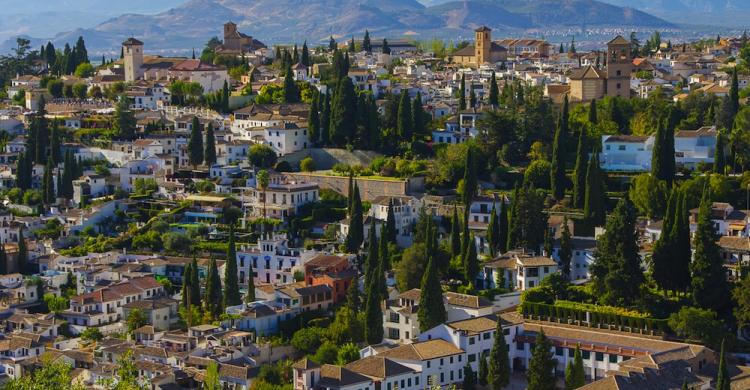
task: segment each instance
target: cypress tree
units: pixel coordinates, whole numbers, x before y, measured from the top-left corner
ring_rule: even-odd
[[[183,307],[188,308],[190,301],[191,285],[190,287],[191,271],[191,265],[189,262],[185,267],[183,272],[182,279],[181,299],[182,299],[181,303]]]
[[[476,165],[473,148],[470,145],[467,149],[467,154],[465,162],[465,167],[463,179],[463,190],[462,199],[467,211],[470,207],[477,189],[477,180]]]
[[[284,99],[286,103],[295,103],[299,102],[299,91],[295,82],[293,73],[291,69],[291,65],[287,65],[286,70],[283,86],[283,93]]]
[[[489,250],[492,257],[494,257],[499,246],[499,238],[500,236],[498,218],[494,202],[491,211],[490,219],[486,235],[487,237]]]
[[[657,285],[665,292],[674,288],[673,259],[675,255],[674,251],[678,249],[676,246],[675,237],[673,233],[673,225],[680,223],[672,217],[677,216],[676,211],[679,195],[678,190],[672,189],[667,205],[667,208],[662,226],[662,233],[654,245],[650,264],[651,275]]]
[[[725,155],[725,144],[723,132],[721,129],[717,133],[715,154],[714,159],[713,171],[716,173],[723,174],[725,173],[726,160]]]
[[[235,306],[242,303],[242,298],[240,292],[238,283],[237,266],[235,242],[235,237],[234,224],[229,224],[229,233],[227,255],[225,268],[224,287],[224,307]]]
[[[313,144],[317,144],[319,140],[320,136],[320,120],[318,108],[321,97],[319,93],[315,92],[313,96],[313,100],[309,110],[308,119],[308,126],[309,138]]]
[[[728,372],[726,361],[725,352],[725,340],[722,340],[720,352],[720,357],[717,375],[716,382],[716,390],[730,390],[731,386],[731,377]]]
[[[537,336],[534,344],[527,374],[528,385],[527,390],[555,390],[556,379],[553,372],[555,368],[556,364],[552,350],[552,344],[541,329]]]
[[[442,289],[438,276],[438,272],[433,255],[428,260],[421,282],[421,292],[418,310],[418,316],[420,331],[423,332],[445,322],[447,317],[446,311],[443,301]]]
[[[598,150],[594,149],[592,156],[589,160],[586,177],[586,184],[584,200],[584,219],[591,232],[595,226],[603,226],[606,218],[605,209],[606,195],[604,185],[605,177],[600,167]]]
[[[585,129],[582,128],[579,133],[576,161],[574,171],[572,205],[576,208],[582,208],[584,205],[586,181],[587,163],[588,158],[585,143]]]
[[[518,183],[516,183],[512,200],[510,213],[508,219],[508,237],[506,243],[506,251],[516,248],[520,240],[521,233],[520,229],[521,227],[518,223],[519,210],[520,192]]]
[[[589,107],[589,111],[588,120],[591,126],[595,126],[598,122],[597,107],[596,99],[592,99],[591,103]]]
[[[381,233],[381,238],[379,242],[378,254],[380,259],[379,263],[384,265],[383,270],[386,271],[389,269],[390,259],[389,246],[389,242],[383,239],[382,232]]]
[[[627,197],[619,201],[612,214],[606,224],[606,231],[598,240],[596,253],[594,262],[590,268],[594,282],[594,289],[602,302],[609,305],[629,306],[638,300],[641,295],[641,286],[645,280],[638,251],[635,208]]]
[[[672,227],[675,246],[675,254],[673,262],[674,268],[674,281],[676,290],[686,292],[690,289],[691,283],[691,278],[690,265],[692,260],[691,237],[686,191],[680,191],[680,195],[675,211],[674,223]]]
[[[356,99],[353,82],[348,76],[341,79],[331,102],[330,127],[330,135],[332,143],[336,146],[342,146],[352,142],[356,131]]]
[[[190,294],[191,304],[200,308],[202,307],[201,303],[202,299],[201,295],[200,278],[200,271],[195,257],[194,255],[191,264],[190,262],[190,267],[191,271],[189,277],[190,275],[190,286],[191,290]]]
[[[381,305],[382,298],[380,290],[377,285],[377,276],[375,276],[367,288],[367,292],[365,312],[365,339],[367,343],[371,345],[380,343],[383,338],[383,317]]]
[[[0,275],[4,275],[8,274],[8,262],[4,244],[0,244]]]
[[[451,255],[455,258],[461,254],[461,237],[460,239],[461,230],[460,223],[458,217],[457,209],[454,205],[454,208],[451,226],[451,237],[450,235],[451,243]]]
[[[411,105],[411,99],[405,90],[401,92],[398,110],[397,127],[398,136],[403,140],[411,140],[413,132]]]
[[[212,318],[217,319],[222,314],[223,310],[222,304],[223,302],[221,281],[220,280],[216,260],[212,257],[210,262],[209,269],[206,279],[206,284],[205,299],[206,310],[210,313]]]
[[[413,101],[411,105],[412,111],[411,117],[412,129],[412,139],[426,135],[426,115],[423,108],[422,101],[422,97],[421,92],[418,92],[416,97]]]
[[[55,192],[53,174],[54,164],[50,156],[45,167],[43,177],[43,199],[44,203],[48,205],[54,203],[55,199]]]
[[[310,56],[308,47],[305,40],[303,43],[301,58],[300,62],[305,66],[307,67],[311,66]]]
[[[330,99],[330,95],[326,93],[323,95],[323,99],[321,112],[320,119],[321,124],[320,127],[320,141],[322,145],[329,145],[331,141],[330,132],[330,120],[331,112]]]
[[[581,354],[580,347],[576,347],[574,355],[574,360],[569,362],[565,372],[565,390],[572,390],[577,389],[585,385],[585,373]]]
[[[470,237],[469,224],[469,214],[468,209],[466,209],[463,217],[462,232],[461,239],[462,237],[461,246],[461,261],[463,267],[463,263],[465,256],[468,252],[468,247],[472,242]]]
[[[195,168],[198,165],[202,164],[204,158],[203,151],[203,138],[200,123],[197,116],[192,119],[192,127],[191,132],[188,143],[188,155],[190,164]]]
[[[466,74],[462,73],[460,82],[459,91],[459,111],[463,111],[466,110],[466,106],[465,85],[465,75]]]
[[[463,369],[463,381],[462,390],[476,390],[476,378],[470,364],[467,362]]]
[[[397,244],[397,237],[398,233],[396,227],[396,219],[394,213],[394,207],[393,202],[394,201],[390,200],[388,210],[386,224],[386,233],[387,241],[393,244]]]
[[[478,380],[479,384],[483,386],[487,386],[488,382],[487,383],[488,377],[488,358],[487,353],[483,352],[479,361],[478,376]]]
[[[378,250],[378,242],[375,227],[374,218],[371,223],[368,241],[368,253],[365,261],[365,265],[364,269],[365,273],[365,289],[369,290],[371,282],[381,260],[380,261]]]
[[[510,378],[510,365],[508,347],[502,328],[501,319],[498,319],[492,348],[490,352],[487,381],[491,390],[500,390],[509,384]]]
[[[360,292],[358,286],[358,280],[354,278],[347,289],[346,302],[346,306],[349,310],[350,313],[358,313],[361,309],[361,301]]]
[[[463,262],[464,280],[468,283],[474,284],[477,275],[479,271],[479,262],[477,256],[475,238],[473,234],[470,234],[468,243],[466,251],[463,257]]]
[[[692,277],[691,283],[693,299],[696,305],[706,309],[710,309],[720,314],[726,311],[730,302],[730,287],[727,280],[726,273],[719,250],[711,218],[711,202],[707,191],[704,191],[699,210],[696,230],[693,237],[693,260],[690,266]]]
[[[371,39],[370,41],[369,31],[366,29],[363,40],[362,47],[362,48],[365,52],[370,53],[372,52]]]
[[[210,167],[212,165],[216,163],[217,159],[215,143],[215,139],[213,127],[211,123],[208,123],[206,127],[205,145],[204,158],[206,165]]]
[[[470,95],[469,99],[470,103],[470,107],[473,109],[477,108],[477,97],[474,89],[473,86],[470,89]]]
[[[570,278],[571,274],[572,246],[572,239],[568,225],[568,221],[567,216],[564,217],[560,241],[560,248],[558,256],[562,265],[561,271],[566,278]]]
[[[664,166],[665,161],[664,156],[666,152],[665,148],[666,136],[666,130],[662,121],[658,121],[657,128],[655,135],[654,145],[652,150],[651,169],[651,175],[660,180],[667,180],[667,167]]]
[[[57,121],[54,121],[51,133],[50,140],[50,156],[54,164],[56,165],[62,161],[61,148],[60,134],[60,130]]]
[[[354,189],[352,211],[350,217],[350,225],[346,240],[347,250],[351,253],[356,253],[362,244],[364,236],[363,217],[362,205],[358,186],[355,182]]]
[[[564,131],[564,127],[563,123],[567,123],[567,118],[562,114],[561,114],[555,134],[553,144],[553,152],[550,173],[551,192],[554,198],[559,201],[563,199],[565,194],[565,164],[564,157],[565,153],[564,148],[564,139],[567,135]],[[565,107],[567,107],[567,96],[565,102]],[[565,108],[563,112],[568,111]]]
[[[732,111],[735,115],[739,110],[740,106],[739,101],[739,93],[738,78],[738,74],[737,67],[733,68],[729,97],[730,102]]]
[[[26,242],[24,235],[23,225],[19,225],[19,229],[18,248],[17,260],[19,272],[25,275],[31,274],[35,273],[31,269],[29,262],[28,253]]]
[[[507,248],[508,232],[509,227],[508,214],[508,205],[501,199],[500,206],[500,213],[498,227],[498,243],[497,247],[500,252],[504,252]]]
[[[495,72],[493,71],[491,78],[490,84],[489,99],[489,104],[493,106],[493,107],[497,107],[499,104],[499,91],[496,78]]]
[[[228,82],[225,80],[223,84],[221,99],[222,97],[221,105],[221,109],[222,113],[228,113],[230,112],[229,105],[229,98],[230,96]]]
[[[336,42],[332,36],[330,36],[329,39],[329,43],[328,47],[329,51],[333,51],[336,50],[337,47]]]
[[[389,55],[391,54],[391,50],[388,44],[387,38],[386,40],[384,37],[382,44],[381,51],[383,54],[387,54]]]

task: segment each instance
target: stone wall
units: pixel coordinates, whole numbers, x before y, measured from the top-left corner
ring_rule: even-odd
[[[424,191],[424,177],[419,177],[404,179],[397,179],[387,180],[362,177],[354,177],[359,188],[361,199],[365,201],[370,201],[379,196],[399,196],[412,195]],[[290,172],[282,174],[287,180],[317,183],[321,189],[331,189],[348,197],[348,177],[344,176],[337,176],[308,173]]]

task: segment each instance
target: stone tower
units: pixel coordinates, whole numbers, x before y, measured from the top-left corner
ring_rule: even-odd
[[[137,80],[143,77],[143,42],[131,37],[123,43],[124,68],[125,82],[131,82]]]
[[[477,67],[482,65],[482,64],[491,62],[491,29],[485,26],[483,26],[475,30],[475,58]]]
[[[609,96],[613,96],[630,97],[630,80],[632,65],[632,59],[630,55],[630,43],[621,36],[617,36],[607,44],[606,93]]]

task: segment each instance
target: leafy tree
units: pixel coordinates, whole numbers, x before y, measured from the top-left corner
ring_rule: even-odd
[[[347,364],[360,359],[359,349],[356,344],[351,343],[347,343],[339,347],[336,362],[336,364],[343,366]]]
[[[255,144],[250,147],[248,154],[248,159],[255,167],[264,168],[270,168],[276,163],[277,159],[276,153],[274,151],[270,146],[263,144]]]
[[[215,142],[214,132],[212,124],[208,123],[206,127],[205,145],[204,158],[206,165],[210,167],[211,165],[215,164],[217,160]]]
[[[528,385],[527,389],[532,390],[554,390],[556,382],[554,371],[556,364],[552,350],[552,345],[542,329],[537,335],[534,344],[527,374]]]
[[[599,238],[595,255],[595,259],[590,269],[593,277],[595,291],[603,303],[611,305],[626,306],[631,306],[641,297],[641,286],[645,280],[638,251],[636,224],[636,215],[633,205],[627,198],[623,198],[618,203],[606,224],[605,233]]]
[[[79,78],[88,78],[94,75],[94,67],[89,63],[81,63],[75,68],[74,75]]]
[[[418,313],[420,331],[425,331],[445,322],[446,318],[446,312],[443,300],[442,291],[434,258],[430,258],[427,263],[420,287],[421,291]]]
[[[704,191],[697,219],[697,226],[693,238],[693,260],[690,266],[691,272],[693,276],[691,284],[694,302],[700,307],[713,310],[719,313],[725,313],[730,302],[730,288],[719,250],[711,218],[711,203],[708,193]]]
[[[312,358],[312,360],[319,364],[331,364],[335,363],[338,358],[338,349],[336,345],[329,340],[323,342],[317,350]]]
[[[487,381],[490,386],[490,390],[500,390],[509,384],[511,371],[507,343],[505,339],[500,318],[498,320],[494,339],[493,346],[490,352]]]
[[[85,329],[81,332],[80,336],[83,340],[94,341],[98,341],[104,338],[104,336],[100,331],[98,328],[92,327],[90,327]]]
[[[54,359],[50,356],[42,356],[40,368],[33,370],[30,374],[21,376],[11,379],[3,385],[6,390],[35,390],[60,389],[81,390],[85,388],[77,382],[73,383],[73,378],[71,377],[72,367],[64,361]]]
[[[118,138],[129,140],[133,139],[135,135],[136,125],[136,119],[134,114],[130,109],[129,104],[129,100],[126,95],[121,95],[116,105],[113,121],[113,129]]]
[[[195,168],[198,165],[202,164],[204,159],[203,137],[201,127],[198,117],[197,116],[192,119],[192,127],[190,136],[188,142],[188,155],[190,164]]]
[[[218,362],[212,360],[208,364],[204,378],[202,390],[221,390]]]
[[[242,303],[242,298],[240,294],[238,283],[237,267],[235,241],[235,236],[234,225],[230,223],[227,251],[227,256],[225,265],[224,290],[224,307],[235,306]]]
[[[677,335],[690,341],[697,341],[715,349],[719,347],[725,335],[724,324],[717,317],[716,312],[706,309],[684,306],[677,312],[671,314],[668,320],[669,327]]]
[[[421,279],[424,274],[424,269],[427,262],[426,251],[426,247],[425,243],[414,243],[413,245],[405,249],[401,256],[401,260],[395,265],[395,271],[396,281],[399,291],[406,291],[415,288],[419,288],[421,284]]]
[[[128,333],[132,333],[135,330],[147,324],[148,323],[148,319],[145,313],[141,309],[135,308],[130,311],[127,318],[126,322],[128,330]]]

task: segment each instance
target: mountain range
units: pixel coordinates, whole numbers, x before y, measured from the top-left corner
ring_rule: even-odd
[[[94,26],[79,28],[55,35],[52,41],[57,45],[75,41],[80,34],[85,38],[90,53],[106,52],[119,55],[119,45],[127,37],[132,35],[144,41],[148,51],[168,53],[193,47],[200,49],[210,37],[220,35],[223,23],[230,20],[238,24],[240,30],[267,43],[286,42],[301,42],[306,39],[313,45],[326,42],[331,35],[340,40],[354,35],[359,36],[368,28],[373,36],[428,38],[436,37],[471,39],[473,29],[480,25],[488,25],[499,34],[537,29],[562,29],[586,27],[668,28],[675,27],[666,20],[629,7],[609,4],[595,0],[469,0],[457,1],[421,0],[431,2],[426,5],[415,0],[190,0],[169,9],[151,14],[126,13],[109,19]],[[43,40],[32,40],[35,46]],[[92,3],[100,0],[84,0]]]

